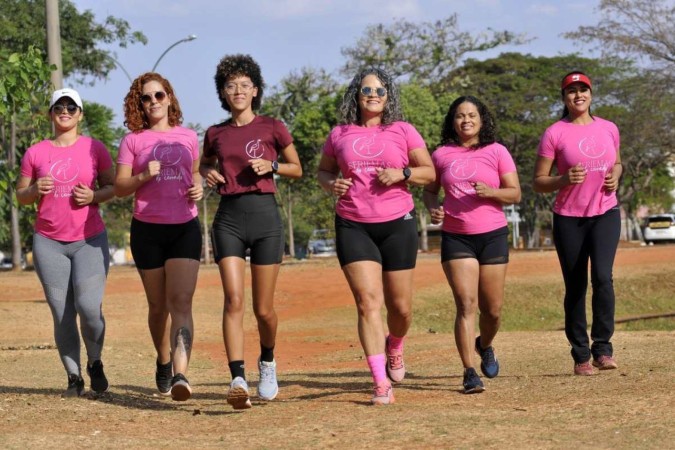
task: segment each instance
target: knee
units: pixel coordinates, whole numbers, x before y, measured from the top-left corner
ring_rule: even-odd
[[[274,308],[270,307],[266,308],[262,308],[256,307],[254,310],[254,314],[258,322],[263,322],[267,323],[273,321],[276,317],[276,313]]]
[[[456,303],[457,315],[458,317],[463,316],[467,316],[474,315],[477,310],[478,299],[474,297],[469,296],[465,297],[456,297],[455,302]]]
[[[382,298],[372,293],[363,293],[365,294],[358,295],[356,299],[357,309],[359,316],[364,316],[379,315],[384,302]]]
[[[502,307],[499,305],[489,305],[481,309],[480,313],[482,317],[492,322],[497,322],[500,320]]]
[[[192,295],[175,295],[170,298],[169,302],[171,306],[171,310],[172,314],[176,314],[185,315],[190,314],[192,310]]]
[[[224,313],[228,315],[237,314],[243,314],[244,310],[244,297],[237,295],[226,295],[224,301]]]

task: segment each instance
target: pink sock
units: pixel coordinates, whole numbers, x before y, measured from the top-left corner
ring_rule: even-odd
[[[367,362],[373,377],[374,383],[377,384],[387,380],[386,369],[386,359],[385,354],[379,354],[375,355],[367,356]]]
[[[394,334],[389,334],[388,337],[388,345],[390,349],[395,350],[402,350],[405,338],[405,336],[400,338],[393,335]]]

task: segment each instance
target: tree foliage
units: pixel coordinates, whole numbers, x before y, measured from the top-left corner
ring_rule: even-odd
[[[483,32],[465,31],[459,30],[458,15],[454,14],[446,18],[432,22],[414,22],[399,20],[388,26],[380,24],[367,27],[363,35],[353,46],[343,48],[341,52],[347,60],[342,70],[347,76],[351,76],[363,67],[372,66],[383,68],[395,78],[408,78],[412,81],[422,85],[433,85],[435,81],[446,77],[449,72],[458,66],[463,57],[470,53],[484,51],[505,44],[517,44],[525,41],[524,36],[505,31],[488,30]]]
[[[100,43],[110,44],[115,43],[124,48],[130,44],[147,43],[147,39],[140,31],[133,31],[126,20],[109,16],[101,23],[97,22],[92,12],[88,10],[79,12],[71,0],[60,0],[59,5],[63,71],[63,77],[74,77],[82,80],[88,77],[96,79],[105,79],[110,71],[114,69],[114,63],[108,56],[108,51],[97,48]],[[40,48],[44,47],[46,40],[46,17],[44,0],[0,0],[0,27],[3,31],[0,35],[0,57],[5,52],[25,52],[31,45]]]

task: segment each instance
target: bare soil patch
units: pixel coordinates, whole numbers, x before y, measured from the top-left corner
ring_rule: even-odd
[[[451,448],[566,448],[587,444],[604,448],[672,448],[671,432],[675,427],[674,332],[617,332],[613,343],[621,369],[587,377],[574,377],[566,339],[561,331],[500,333],[495,344],[503,370],[496,379],[486,380],[487,392],[469,397],[461,393],[461,367],[451,334],[425,332],[424,324],[417,324],[406,343],[407,378],[395,388],[396,403],[388,407],[369,406],[371,382],[356,333],[356,315],[351,294],[335,259],[284,263],[277,288],[276,306],[280,321],[277,354],[281,390],[277,400],[270,402],[254,401],[253,409],[240,413],[229,408],[224,399],[229,380],[221,332],[222,292],[216,266],[202,267],[194,305],[196,337],[189,375],[195,396],[182,404],[154,395],[154,354],[146,324],[147,305],[136,269],[118,266],[111,269],[104,306],[107,323],[104,363],[111,385],[109,394],[65,401],[59,397],[67,381],[53,344],[51,316],[35,273],[0,273],[0,446],[4,448],[62,448],[67,446],[109,448],[199,447],[289,448],[326,447]],[[620,248],[614,274],[669,267],[675,272],[675,247],[669,246]],[[560,276],[555,251],[513,253],[507,280]],[[416,289],[446,285],[437,254],[420,255],[415,277]],[[255,322],[250,311],[247,315],[246,361],[248,378],[255,394],[258,346]]]

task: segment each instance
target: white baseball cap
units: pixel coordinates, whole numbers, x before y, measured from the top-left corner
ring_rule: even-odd
[[[83,109],[82,101],[78,92],[73,89],[69,88],[62,88],[64,89],[57,90],[53,92],[51,101],[50,106],[50,110],[62,97],[67,97],[73,100],[77,106],[81,109]]]

